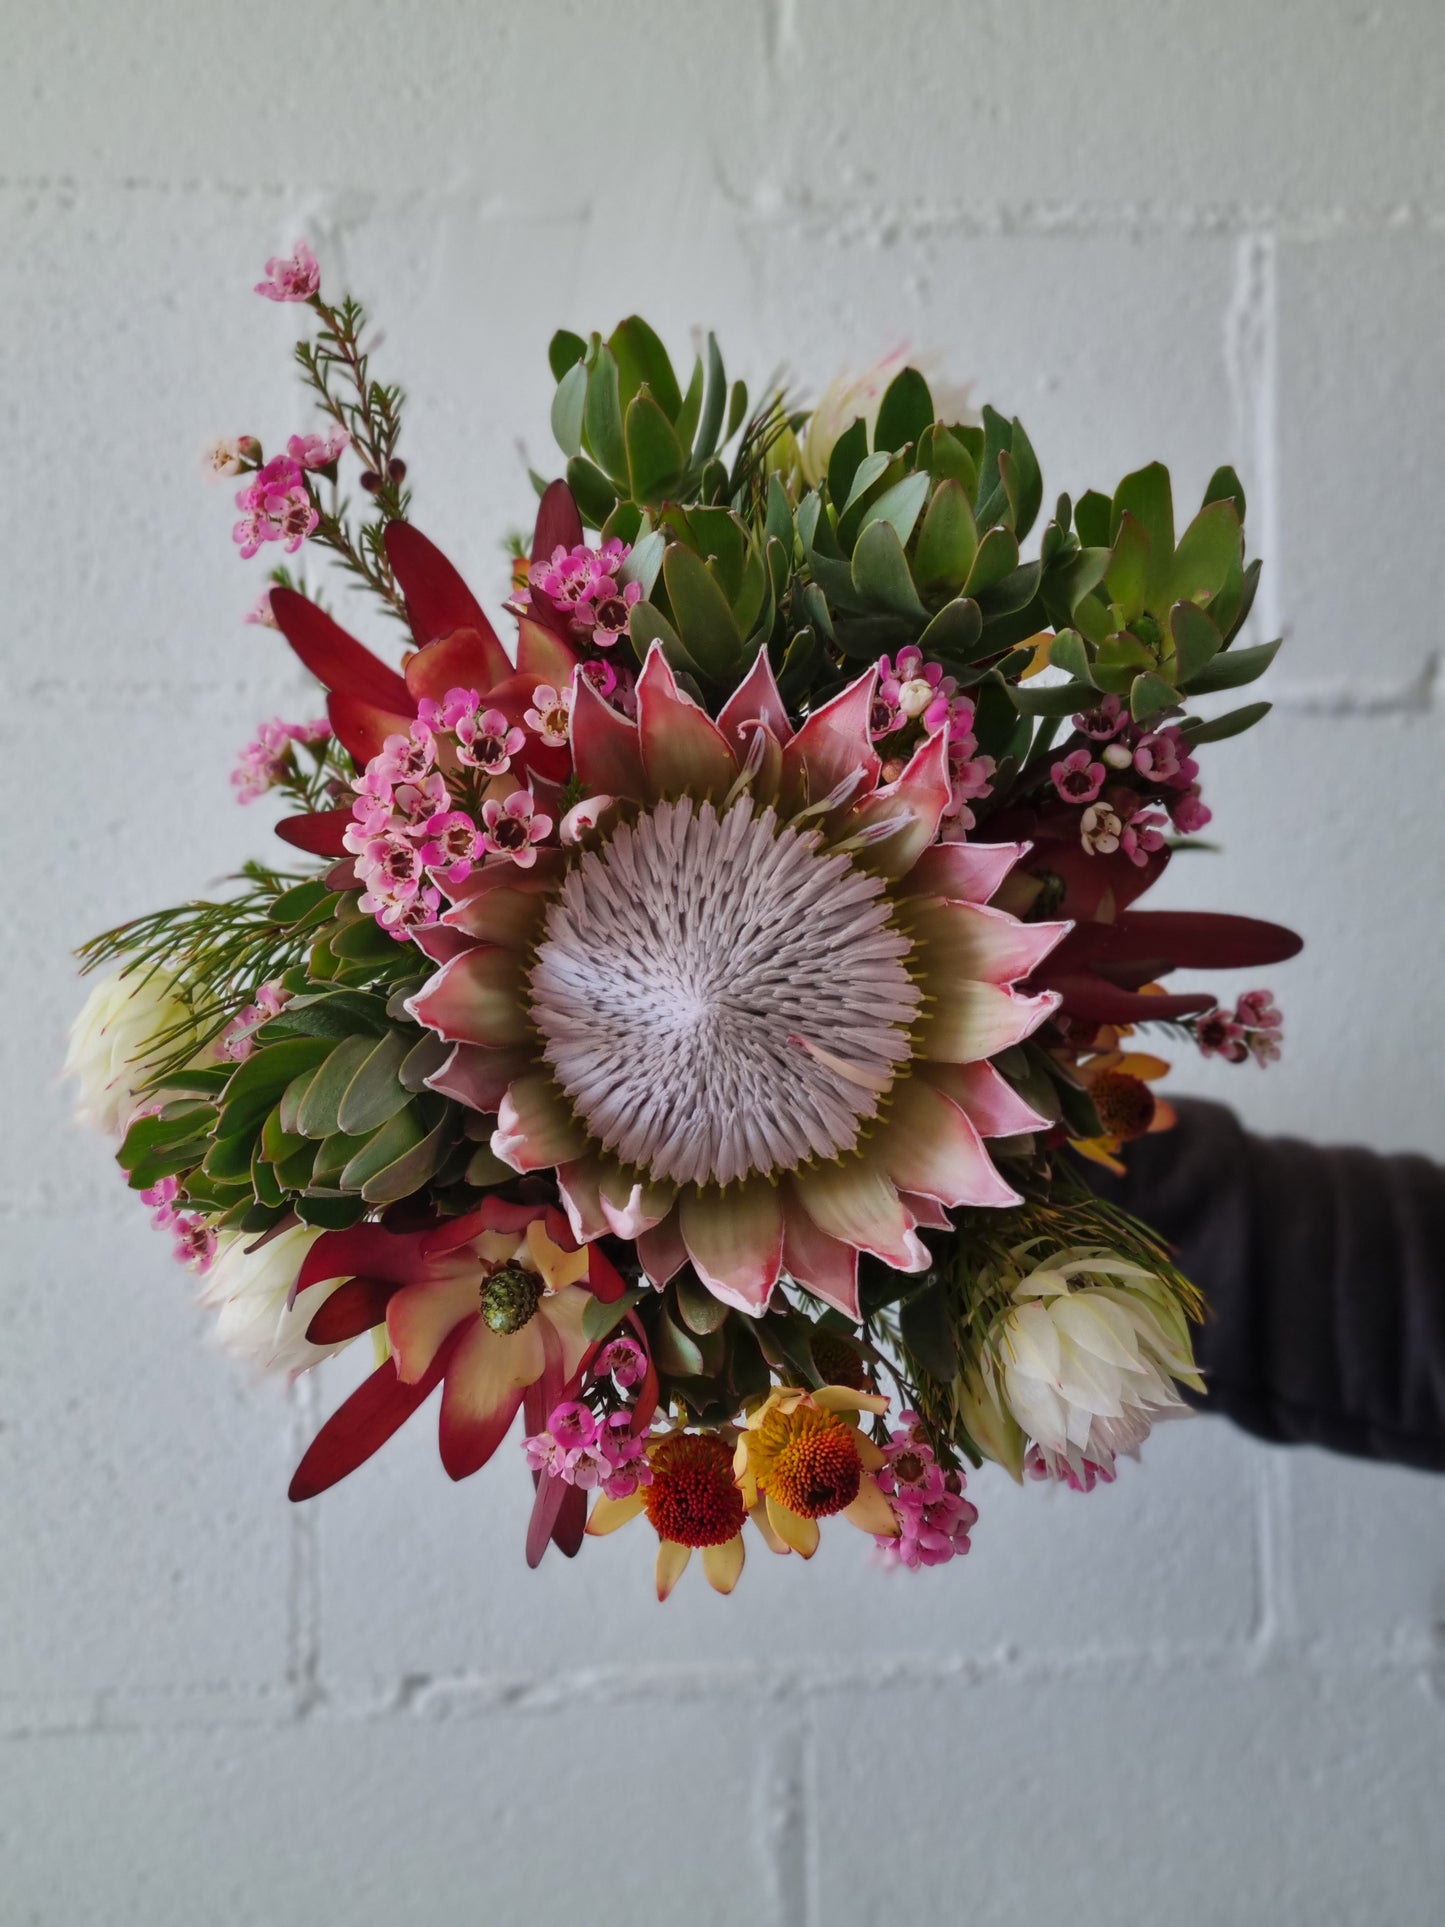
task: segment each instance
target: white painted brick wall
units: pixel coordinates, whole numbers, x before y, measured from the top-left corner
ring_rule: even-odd
[[[1286,1062],[1265,1074],[1188,1065],[1180,1083],[1238,1101],[1262,1127],[1445,1153],[1441,1010],[1401,991],[1439,978],[1444,719],[1436,691],[1445,275],[1445,16],[1436,2],[916,0],[529,0],[251,0],[0,0],[0,639],[13,835],[0,1058],[0,1922],[99,1927],[475,1920],[817,1923],[894,1918],[1401,1927],[1440,1919],[1445,1486],[1422,1476],[1263,1449],[1214,1420],[1166,1431],[1115,1488],[1079,1502],[980,1476],[974,1554],[938,1575],[882,1577],[838,1534],[806,1575],[757,1558],[730,1604],[687,1585],[663,1612],[650,1603],[647,1548],[625,1535],[528,1576],[519,1556],[526,1483],[509,1463],[458,1489],[439,1474],[430,1411],[357,1477],[301,1514],[282,1495],[298,1445],[361,1367],[349,1359],[297,1394],[240,1383],[96,1142],[72,1135],[54,1075],[76,994],[65,951],[95,926],[198,888],[259,845],[268,808],[234,809],[223,771],[252,720],[307,700],[276,639],[239,623],[259,581],[229,550],[227,498],[194,479],[207,434],[296,427],[287,316],[247,294],[263,257],[306,231],[385,319],[384,366],[408,380],[418,518],[498,600],[500,534],[528,513],[516,447],[547,451],[546,335],[642,308],[674,341],[714,324],[738,368],[822,374],[907,339],[1028,421],[1052,488],[1102,484],[1157,454],[1189,498],[1221,458],[1241,466],[1267,571],[1262,620],[1289,633],[1267,729],[1210,753],[1209,790],[1228,857],[1175,868],[1173,900],[1288,917],[1312,947],[1274,980],[1290,1019]]]

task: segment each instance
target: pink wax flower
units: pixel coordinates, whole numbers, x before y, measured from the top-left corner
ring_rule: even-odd
[[[1204,1057],[1219,1056],[1232,1063],[1244,1062],[1249,1053],[1242,1026],[1231,1016],[1220,1008],[1206,1013],[1197,1020],[1195,1027],[1195,1040]]]
[[[597,693],[605,700],[611,697],[619,686],[619,678],[617,670],[611,662],[599,658],[585,661],[579,665],[579,670]]]
[[[265,541],[283,541],[288,553],[294,553],[320,520],[304,482],[302,469],[289,455],[275,458],[259,471],[252,485],[236,494],[236,503],[243,516],[233,527],[233,538],[241,548],[243,559],[249,559]]]
[[[1179,773],[1184,752],[1184,740],[1180,731],[1174,726],[1163,730],[1142,734],[1134,746],[1133,757],[1135,769],[1147,780],[1159,783],[1168,783]]]
[[[350,443],[349,433],[343,428],[335,427],[321,434],[292,435],[287,442],[287,455],[303,470],[315,470],[324,469],[334,464]]]
[[[957,686],[955,679],[945,675],[941,664],[925,662],[922,651],[913,644],[901,648],[895,661],[885,655],[880,658],[876,704],[881,718],[883,707],[894,720],[889,729],[875,730],[874,734],[885,734],[907,722],[921,719],[926,729],[933,731],[949,719],[949,700]]]
[[[548,560],[534,565],[529,580],[529,589],[540,592],[560,608],[576,607],[591,600],[598,588],[600,578],[608,574],[599,556],[582,544],[569,550],[559,545]]]
[[[618,1387],[625,1390],[640,1384],[646,1375],[647,1358],[642,1348],[632,1337],[622,1336],[612,1340],[597,1354],[592,1367],[594,1376],[600,1378],[610,1375]]]
[[[361,855],[361,868],[370,890],[391,903],[405,902],[416,895],[422,886],[422,858],[417,846],[407,835],[394,831],[384,831],[366,843]],[[362,908],[371,907],[363,897]]]
[[[280,983],[262,984],[254,1000],[241,1010],[221,1034],[219,1045],[224,1056],[235,1062],[243,1062],[252,1055],[255,1048],[253,1032],[282,1009],[291,996]]]
[[[269,588],[263,591],[243,620],[248,624],[263,626],[274,630],[278,628],[271,604],[271,590]]]
[[[510,769],[511,761],[526,745],[526,731],[519,726],[511,725],[503,711],[492,708],[482,712],[460,715],[453,725],[457,741],[457,759],[463,765],[481,770],[489,775],[502,775]]]
[[[174,1254],[177,1260],[200,1272],[205,1272],[213,1261],[216,1249],[215,1233],[200,1216],[177,1216],[171,1223],[174,1239]]]
[[[1111,792],[1106,800],[1120,820],[1119,846],[1136,866],[1143,867],[1150,855],[1164,847],[1163,829],[1168,820],[1162,812],[1143,809],[1140,798],[1131,791],[1119,789]]]
[[[619,588],[608,576],[597,590],[592,601],[594,617],[591,638],[595,646],[609,649],[629,633],[631,611],[642,596],[641,584],[633,581]]]
[[[420,850],[420,860],[446,883],[457,884],[464,882],[484,854],[481,835],[475,823],[464,811],[452,810],[429,817],[424,826],[427,837]]]
[[[1212,811],[1202,803],[1199,785],[1192,782],[1189,788],[1178,793],[1170,798],[1167,805],[1170,817],[1176,830],[1182,835],[1192,835],[1203,829],[1212,819]]]
[[[1057,793],[1063,801],[1078,804],[1091,804],[1098,797],[1108,773],[1104,764],[1092,760],[1089,750],[1082,748],[1052,764],[1050,774]]]
[[[1119,696],[1109,693],[1096,709],[1075,715],[1072,719],[1074,728],[1081,734],[1097,741],[1107,741],[1121,734],[1130,724],[1130,715]]]
[[[501,803],[490,797],[483,804],[484,847],[490,852],[508,857],[521,868],[531,868],[536,862],[536,847],[551,831],[552,821],[547,815],[535,813],[535,799],[529,789],[515,791]]]
[[[532,692],[533,706],[525,711],[524,720],[529,728],[539,735],[543,743],[550,747],[565,747],[569,739],[572,692],[570,688],[561,692],[549,685],[538,685]]]
[[[1248,1028],[1281,1029],[1283,1024],[1283,1015],[1274,1002],[1273,993],[1265,988],[1244,993],[1238,998],[1235,1012],[1237,1021]]]
[[[178,1179],[174,1176],[167,1176],[160,1179],[153,1185],[140,1191],[140,1199],[151,1208],[153,1223],[157,1229],[168,1228],[177,1220],[179,1214],[176,1202],[179,1189]]]
[[[254,291],[276,302],[297,302],[310,300],[319,290],[319,267],[310,246],[303,240],[296,242],[291,255],[272,257],[266,262],[265,273],[267,278],[255,285]]]
[[[437,757],[436,741],[430,729],[424,723],[416,722],[407,736],[398,733],[385,737],[381,754],[368,765],[368,774],[373,770],[393,784],[420,783],[432,769]]]
[[[599,1435],[595,1417],[587,1406],[577,1401],[567,1401],[554,1408],[548,1418],[548,1429],[564,1450],[586,1449],[594,1443]]]
[[[418,704],[418,719],[435,734],[454,734],[461,725],[474,723],[480,702],[479,692],[472,689],[454,687],[446,692],[445,697],[439,702],[429,697],[423,697]]]
[[[439,921],[441,902],[440,891],[430,884],[405,900],[393,900],[374,910],[377,920],[397,942],[410,941],[414,931],[433,927]],[[373,908],[364,896],[361,901],[362,908]]]
[[[451,801],[445,778],[436,770],[415,783],[399,783],[392,792],[392,813],[412,835],[421,835],[428,818],[447,811]]]
[[[596,1448],[605,1466],[600,1481],[602,1491],[610,1498],[628,1498],[641,1487],[652,1484],[653,1474],[647,1449],[650,1433],[648,1429],[633,1431],[630,1415],[624,1411],[612,1413],[599,1433]]]

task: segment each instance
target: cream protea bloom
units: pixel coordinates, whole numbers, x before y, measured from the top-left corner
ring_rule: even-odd
[[[298,1223],[260,1243],[245,1233],[221,1233],[216,1258],[205,1275],[199,1302],[217,1311],[215,1340],[230,1353],[264,1372],[296,1375],[343,1348],[340,1344],[316,1345],[307,1338],[307,1329],[329,1291],[313,1292],[302,1301],[293,1295],[304,1259],[323,1231]]]
[[[133,1118],[155,1058],[171,1050],[176,1031],[190,1022],[190,1009],[177,994],[174,978],[157,968],[149,972],[117,973],[96,982],[72,1025],[63,1072],[80,1080],[80,1097],[75,1114],[78,1121],[115,1136],[122,1136]]]
[[[656,647],[641,672],[635,725],[576,679],[572,733],[574,764],[584,790],[609,804],[580,846],[544,853],[528,874],[490,863],[467,880],[442,922],[468,943],[410,1003],[418,1019],[459,1046],[432,1085],[499,1118],[492,1150],[518,1172],[553,1171],[578,1239],[635,1238],[646,1275],[662,1285],[688,1261],[715,1295],[751,1313],[762,1310],[782,1272],[855,1317],[859,1251],[911,1272],[931,1262],[917,1227],[946,1225],[945,1206],[1006,1206],[1019,1201],[989,1159],[982,1138],[1036,1129],[1040,1121],[986,1061],[1033,1031],[1058,1001],[1015,991],[1069,926],[1023,923],[985,905],[1020,850],[935,842],[949,794],[945,734],[934,734],[888,787],[867,731],[876,673],[870,671],[792,731],[764,653],[715,721],[681,691]]]
[[[909,365],[920,367],[920,358],[899,347],[860,374],[839,374],[821,393],[796,444],[796,462],[803,481],[808,487],[817,487],[825,477],[835,444],[857,418],[865,422],[871,438],[884,396],[893,380]],[[970,419],[966,391],[929,378],[938,418],[952,422]]]
[[[1188,1412],[1174,1381],[1204,1390],[1193,1359],[1185,1314],[1176,1295],[1158,1275],[1105,1249],[1078,1247],[1053,1254],[1019,1280],[1012,1293],[1012,1304],[995,1323],[981,1361],[985,1395],[1037,1445],[1048,1469],[1067,1468],[1082,1479],[1086,1463],[1109,1473],[1119,1453],[1134,1456],[1156,1420]]]

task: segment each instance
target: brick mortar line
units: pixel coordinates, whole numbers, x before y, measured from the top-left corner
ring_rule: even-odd
[[[343,1696],[320,1685],[310,1694],[288,1689],[261,1689],[217,1702],[218,1688],[147,1693],[96,1692],[71,1711],[46,1707],[21,1695],[0,1695],[0,1743],[32,1739],[148,1732],[273,1730],[310,1722],[348,1726],[402,1719],[468,1719],[506,1712],[541,1717],[610,1706],[724,1701],[808,1709],[832,1700],[922,1689],[968,1691],[998,1685],[1021,1690],[1034,1686],[1176,1680],[1270,1683],[1302,1678],[1319,1687],[1374,1681],[1415,1681],[1435,1699],[1443,1699],[1439,1637],[1426,1634],[1364,1654],[1315,1641],[1275,1641],[1265,1648],[1247,1644],[1217,1648],[1152,1646],[1110,1653],[1086,1651],[1031,1660],[1005,1654],[875,1668],[660,1665],[645,1670],[619,1665],[560,1675],[411,1675],[381,1697]]]
[[[871,203],[852,194],[836,200],[771,184],[761,192],[743,196],[718,185],[718,198],[744,220],[763,227],[823,232],[831,240],[922,238],[948,233],[990,237],[1112,234],[1240,237],[1268,228],[1289,241],[1319,241],[1349,235],[1445,233],[1445,206],[1408,201],[1365,204],[1317,202],[1070,201],[1041,197],[1026,200],[946,203],[881,197]],[[317,183],[303,194],[295,184],[191,175],[168,178],[133,174],[114,179],[88,174],[0,175],[0,194],[50,195],[73,200],[90,193],[125,193],[177,197],[211,194],[240,201],[252,199],[285,204],[322,199],[348,204],[347,225],[404,214],[418,206],[472,205],[487,219],[510,224],[522,219],[573,223],[592,219],[592,210],[569,206],[541,212],[496,195],[480,182],[454,179],[444,184],[385,191],[343,182]]]

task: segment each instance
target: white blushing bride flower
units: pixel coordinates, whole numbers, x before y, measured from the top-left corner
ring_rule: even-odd
[[[243,1233],[222,1233],[216,1258],[205,1274],[200,1303],[218,1312],[213,1336],[225,1351],[266,1373],[296,1375],[343,1348],[342,1344],[316,1345],[307,1338],[307,1329],[335,1285],[308,1292],[300,1302],[292,1302],[292,1291],[309,1249],[322,1234],[319,1228],[297,1223],[261,1242]]]
[[[75,1114],[78,1121],[116,1137],[122,1136],[135,1116],[154,1058],[170,1046],[162,1041],[190,1021],[190,1011],[177,993],[173,977],[157,968],[143,975],[118,973],[96,983],[71,1028],[64,1073],[79,1080],[80,1095]]]
[[[1194,1366],[1185,1318],[1177,1298],[1154,1272],[1108,1251],[1079,1247],[1051,1254],[1014,1285],[1011,1305],[995,1323],[981,1362],[984,1392],[1000,1413],[1010,1416],[1038,1449],[1039,1461],[1050,1476],[1088,1483],[1091,1473],[1112,1476],[1117,1455],[1134,1455],[1156,1421],[1189,1412],[1174,1383],[1175,1379],[1201,1392],[1204,1385]]]

